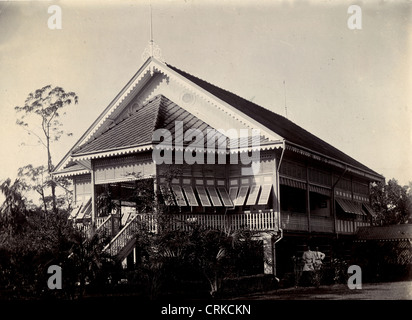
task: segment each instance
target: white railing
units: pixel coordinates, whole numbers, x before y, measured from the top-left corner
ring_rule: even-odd
[[[103,225],[108,222],[106,221],[111,219],[109,218],[112,216],[108,215],[110,216],[98,217],[96,219],[96,228],[98,229]]]
[[[272,210],[264,210],[257,212],[221,215],[219,214],[181,214],[173,215],[170,224],[171,229],[180,229],[187,230],[191,228],[190,224],[196,224],[201,225],[206,228],[225,230],[234,230],[247,229],[257,231],[261,231],[278,230],[278,215]]]
[[[88,236],[90,236],[92,231],[91,224],[77,223],[75,223],[74,226],[85,235]]]
[[[277,213],[272,210],[263,210],[258,212],[237,214],[230,215],[228,216],[229,220],[229,224],[232,229],[236,230],[244,228],[257,231],[277,230],[279,229],[278,222],[278,217]]]
[[[164,226],[174,230],[181,230],[186,231],[191,229],[193,224],[199,224],[206,228],[225,230],[234,230],[247,229],[257,231],[267,231],[278,230],[278,218],[277,213],[272,210],[266,210],[254,213],[246,213],[225,215],[211,214],[180,214],[170,215],[142,214],[138,214],[122,228],[119,232],[103,250],[114,256],[118,255],[125,246],[134,239],[137,231],[141,228],[148,230],[155,233],[158,231],[160,226]]]
[[[111,241],[103,250],[109,253],[113,256],[114,256],[118,255],[121,250],[136,236],[136,232],[138,231],[139,223],[138,225],[139,215],[136,215],[133,219],[126,224],[122,229]]]
[[[112,216],[110,215],[106,217],[97,217],[96,220],[96,228],[95,232],[103,234],[107,236],[111,234],[112,224]]]

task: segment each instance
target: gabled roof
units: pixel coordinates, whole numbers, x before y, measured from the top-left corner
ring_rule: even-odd
[[[135,113],[109,129],[94,139],[82,145],[72,152],[72,156],[101,152],[142,145],[151,144],[152,140],[152,134],[155,129],[159,108],[162,104],[162,100],[159,96],[157,99],[154,99],[141,108]]]
[[[357,232],[356,237],[357,241],[365,241],[369,240],[384,241],[393,241],[408,240],[412,240],[412,224],[402,224],[398,225],[394,225],[374,227],[360,227]]]
[[[236,95],[226,90],[220,88],[168,64],[162,63],[151,56],[142,66],[128,83],[60,162],[55,169],[57,173],[72,163],[72,159],[76,157],[81,161],[80,155],[91,154],[97,152],[109,151],[104,156],[114,155],[110,150],[128,148],[125,153],[132,152],[130,147],[138,146],[133,152],[150,149],[139,146],[151,146],[151,139],[154,128],[169,128],[157,122],[162,118],[171,120],[172,111],[164,115],[163,107],[159,109],[159,105],[171,103],[171,101],[165,103],[165,97],[144,105],[136,114],[114,125],[111,122],[124,110],[133,97],[139,93],[156,73],[162,74],[168,78],[176,81],[205,99],[223,111],[243,123],[250,128],[258,127],[266,138],[278,144],[284,142],[285,148],[319,159],[344,168],[350,166],[357,172],[365,173],[373,179],[382,181],[383,177],[359,162],[284,117]],[[208,125],[198,123],[199,129]],[[186,111],[186,120],[191,114]],[[182,113],[185,109],[179,107]],[[191,124],[192,129],[194,119]]]
[[[75,149],[72,153],[72,157],[77,157],[86,155],[97,154],[116,150],[129,149],[140,146],[151,146],[153,143],[152,137],[155,130],[160,129],[166,129],[171,133],[173,138],[171,147],[174,145],[176,140],[182,141],[182,146],[188,146],[191,142],[184,141],[183,134],[190,129],[194,129],[199,130],[204,138],[204,149],[207,150],[207,144],[209,139],[214,139],[214,144],[217,150],[219,140],[214,138],[221,136],[221,134],[209,125],[168,99],[162,95],[158,95],[141,107],[137,109],[134,113],[113,126],[95,138]],[[233,141],[222,135],[225,142],[224,148],[230,147]],[[176,122],[180,122],[183,126],[181,132],[175,132],[175,128]],[[260,143],[267,142],[267,139],[261,138]],[[246,142],[250,145],[251,139]],[[212,135],[207,131],[212,130]],[[241,145],[239,141],[238,145]]]
[[[168,64],[166,65],[181,75],[209,92],[260,123],[284,138],[286,143],[290,143],[332,158],[347,164],[366,171],[379,177],[380,175],[366,166],[319,138],[302,128],[286,118],[228,91],[218,87]]]

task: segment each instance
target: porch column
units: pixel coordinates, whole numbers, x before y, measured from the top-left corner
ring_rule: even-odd
[[[338,232],[337,225],[336,211],[335,198],[335,190],[334,179],[334,175],[332,171],[331,173],[331,211],[331,215],[333,218],[333,232],[334,232],[336,236]]]
[[[310,201],[310,197],[309,178],[309,168],[307,164],[306,167],[306,208],[308,227],[308,232],[311,233],[311,218]]]
[[[158,178],[157,171],[155,175],[153,178],[153,184],[154,198],[153,213],[157,213],[158,209],[158,193],[159,189],[158,184]]]
[[[264,233],[262,234],[263,242],[263,246],[264,266],[264,273],[267,274],[274,274],[274,251],[272,238],[272,234],[268,233]]]
[[[272,179],[273,193],[272,205],[273,211],[279,214],[280,216],[280,199],[279,180],[279,172],[280,171],[276,170],[277,166],[278,166],[276,157],[274,158],[275,170],[273,170]],[[280,227],[279,225],[278,228]]]
[[[97,206],[97,201],[95,183],[95,176],[94,163],[92,159],[91,164],[91,189],[92,209],[91,215],[92,223],[92,228],[95,228],[96,224]]]

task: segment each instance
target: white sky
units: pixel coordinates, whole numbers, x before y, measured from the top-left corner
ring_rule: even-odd
[[[402,185],[412,181],[412,133],[411,76],[411,3],[401,1],[370,1],[366,2],[336,1],[214,1],[152,0],[154,40],[161,48],[166,62],[285,116],[285,91],[288,118],[389,179],[396,178]],[[53,146],[53,162],[57,163],[136,72],[142,63],[141,56],[149,40],[150,10],[149,1],[62,1],[0,2],[0,110],[1,118],[0,179],[15,177],[18,168],[30,163],[37,165],[46,163],[46,154],[40,146],[29,146],[36,143],[15,124],[16,118],[14,107],[23,103],[29,93],[48,84],[76,92],[79,97],[79,104],[71,107],[63,121],[67,131],[73,132],[73,137],[63,139]],[[362,30],[350,30],[347,26],[348,8],[353,3],[362,8]],[[48,6],[58,4],[62,10],[62,30],[49,30],[47,23],[49,17]],[[284,92],[283,80],[287,84]]]

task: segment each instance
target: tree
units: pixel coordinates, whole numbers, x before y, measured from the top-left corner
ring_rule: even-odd
[[[16,123],[28,132],[28,134],[36,137],[38,142],[46,148],[47,156],[47,169],[50,176],[54,168],[51,154],[51,143],[59,140],[64,134],[73,135],[70,133],[66,133],[62,128],[62,124],[60,120],[61,113],[69,104],[78,104],[78,96],[73,92],[65,92],[63,88],[59,87],[54,87],[48,85],[44,87],[36,90],[28,95],[23,106],[16,106],[15,110],[22,115],[17,119]],[[50,184],[52,196],[52,203],[53,211],[57,213],[56,183],[52,175],[50,179]],[[31,117],[40,122],[40,131],[36,130],[36,126],[30,121]]]
[[[49,184],[50,186],[49,176],[44,177],[47,170],[44,166],[32,167],[34,166],[30,164],[25,166],[18,169],[18,176],[20,180],[24,183],[25,190],[30,191],[34,191],[40,195],[43,206],[44,212],[47,212],[48,202],[49,202],[46,195],[46,189]]]
[[[379,183],[371,187],[371,199],[372,206],[377,215],[374,222],[377,225],[387,225],[405,223],[409,221],[412,214],[412,197],[411,188],[407,186],[400,186],[396,179],[390,179],[387,184]]]
[[[48,212],[48,210],[52,204],[53,200],[51,196],[47,195],[47,189],[53,185],[60,186],[64,190],[64,194],[60,195],[56,198],[57,204],[59,208],[63,208],[66,206],[67,211],[70,211],[73,191],[69,189],[70,182],[67,178],[61,177],[56,178],[52,181],[52,176],[48,174],[48,170],[43,165],[35,167],[31,164],[30,164],[18,169],[18,178],[24,186],[26,191],[35,191],[40,197],[44,212]],[[28,199],[26,205],[34,209],[36,206],[32,204]]]
[[[22,193],[25,188],[19,179],[17,179],[12,183],[10,177],[1,183],[0,187],[0,191],[6,197],[3,203],[0,207],[0,226],[8,228],[11,233],[13,229],[14,230],[19,230],[22,226],[21,221],[25,219],[25,214],[26,208],[25,199]],[[2,231],[0,228],[0,232]]]

